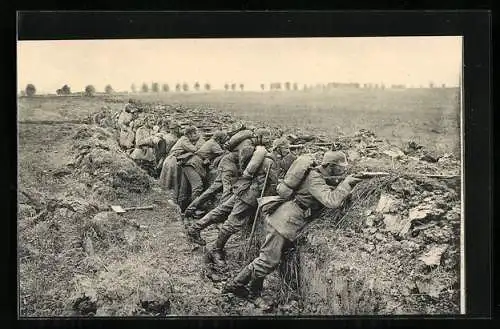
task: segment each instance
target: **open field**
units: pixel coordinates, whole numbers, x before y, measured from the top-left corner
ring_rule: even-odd
[[[88,124],[88,116],[104,108],[119,111],[130,96],[145,102],[177,105],[200,112],[210,109],[261,125],[294,129],[306,134],[336,137],[340,134],[351,135],[361,129],[367,129],[394,144],[401,145],[412,139],[438,155],[453,152],[456,158],[432,163],[408,159],[395,164],[399,172],[409,171],[456,172],[459,168],[459,126],[458,91],[454,89],[414,90],[339,90],[323,94],[295,92],[285,93],[235,92],[145,94],[86,97],[46,96],[18,99],[19,141],[18,250],[20,277],[20,316],[257,315],[265,312],[253,303],[220,294],[223,278],[209,279],[203,266],[204,252],[187,242],[177,213],[153,179],[149,177],[119,150],[111,128]],[[460,191],[456,180],[450,183],[435,179],[414,179],[399,175],[377,183],[384,184],[349,212],[344,227],[338,228],[337,215],[328,213],[312,225],[300,246],[300,255],[294,264],[300,267],[301,297],[292,296],[283,290],[282,280],[276,272],[265,281],[265,289],[269,295],[280,295],[280,301],[270,313],[275,315],[292,314],[452,314],[458,312],[459,279]],[[361,146],[352,151],[358,154],[358,161],[374,171],[394,169],[394,163],[379,149],[372,155]],[[238,252],[242,241],[236,237],[228,243],[231,276],[243,265]],[[109,211],[110,203],[127,206],[155,204],[155,210],[144,212],[130,212],[120,216]],[[398,236],[400,225],[414,212],[421,217],[402,238]],[[377,213],[382,195],[396,207],[392,214]],[[210,242],[215,238],[217,228],[213,227],[202,234]]]
[[[114,104],[104,101],[109,98],[124,100],[131,97],[147,102],[154,102],[170,104],[182,104],[189,107],[211,108],[231,114],[237,118],[274,126],[284,126],[333,137],[340,134],[351,135],[360,129],[367,129],[375,132],[379,137],[388,139],[392,143],[400,147],[411,139],[438,153],[451,152],[458,155],[460,151],[460,121],[459,90],[452,88],[440,89],[374,90],[337,90],[325,93],[311,92],[232,92],[136,94],[109,96],[101,95],[91,98],[77,97],[40,96],[33,99],[23,98],[20,103],[19,119],[37,120],[37,115],[43,111],[43,116],[64,117],[73,117],[97,111],[103,106]]]

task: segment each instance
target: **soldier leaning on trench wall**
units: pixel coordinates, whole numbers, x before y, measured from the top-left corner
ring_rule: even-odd
[[[261,247],[259,256],[241,270],[235,278],[227,283],[223,290],[224,293],[230,292],[242,296],[250,294],[253,298],[261,295],[264,279],[278,267],[285,249],[289,247],[297,237],[300,231],[312,220],[322,207],[333,208],[338,208],[351,193],[353,187],[362,180],[349,175],[334,189],[326,183],[325,177],[336,175],[342,175],[347,170],[347,163],[345,155],[341,152],[335,151],[328,151],[324,155],[321,165],[310,170],[303,181],[295,191],[293,199],[279,202],[273,205],[263,205],[262,211],[265,216],[266,232],[265,241]]]

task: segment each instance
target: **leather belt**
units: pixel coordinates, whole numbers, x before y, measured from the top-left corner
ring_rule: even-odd
[[[307,211],[309,208],[309,207],[303,204],[296,199],[294,199],[294,201],[298,207],[302,209],[303,211]]]

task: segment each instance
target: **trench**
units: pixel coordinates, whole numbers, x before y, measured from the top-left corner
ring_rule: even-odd
[[[276,314],[317,314],[322,315],[389,314],[409,312],[433,313],[454,312],[455,306],[453,296],[445,295],[446,289],[456,291],[455,278],[451,278],[448,286],[436,292],[420,284],[416,287],[407,282],[405,276],[410,270],[417,269],[417,257],[427,251],[426,244],[449,243],[439,235],[435,237],[425,233],[435,229],[427,228],[418,238],[405,238],[421,245],[415,247],[395,239],[384,228],[384,222],[375,228],[356,225],[354,231],[350,226],[338,230],[333,226],[315,227],[313,231],[297,243],[296,248],[285,254],[284,260],[267,285],[268,294],[274,296],[280,310],[272,310]],[[163,208],[153,213],[151,218],[131,217],[136,221],[153,226],[153,233],[162,232],[173,236],[174,249],[181,254],[172,260],[163,254],[152,254],[151,249],[163,247],[164,239],[148,239],[149,231],[134,233],[135,242],[121,250],[124,254],[130,253],[132,259],[126,265],[132,268],[137,260],[139,265],[144,261],[138,251],[147,253],[149,263],[143,263],[152,274],[150,278],[139,277],[144,287],[151,287],[150,296],[138,297],[132,292],[133,299],[121,298],[129,304],[119,306],[123,315],[130,315],[134,307],[140,306],[146,314],[165,314],[182,310],[199,314],[233,314],[236,302],[219,299],[219,291],[212,291],[212,282],[196,288],[195,276],[199,280],[199,270],[196,262],[203,258],[202,253],[195,254],[184,241],[182,228],[173,218],[176,214],[173,209],[166,214]],[[196,297],[185,296],[186,292],[178,289],[175,293],[182,297],[167,299],[163,297],[172,295],[172,289],[157,284],[170,278],[166,272],[155,267],[157,259],[177,265],[170,269],[180,282],[180,286],[195,290],[192,296],[205,294],[206,299],[214,298],[219,304],[209,308]],[[102,257],[110,257],[111,264],[94,263],[93,267],[106,274],[104,284],[109,293],[124,293],[116,288],[110,274],[116,274],[119,279],[122,272],[137,275],[134,271],[114,260],[113,250],[105,250]],[[96,309],[95,297],[83,296],[72,304],[82,314],[104,312],[101,306]],[[232,269],[236,272],[248,257],[240,257],[250,228],[247,228],[237,243],[242,244],[231,250]],[[433,271],[444,280],[455,264],[445,264],[453,256],[449,256]],[[124,236],[119,238],[116,245],[120,245],[127,241],[130,223],[120,222],[120,227],[112,227],[109,232],[125,231]],[[123,192],[123,200],[150,198],[151,191],[144,192],[138,189],[131,198]],[[441,213],[430,221],[438,221],[438,231],[447,227]],[[363,224],[367,216],[363,213],[354,213],[351,220]],[[424,277],[428,268],[418,268],[417,274],[411,276],[412,281]],[[412,265],[398,268],[393,263],[400,260],[407,261]],[[99,169],[99,163],[90,163],[89,174]],[[98,210],[93,210],[82,218],[88,222]],[[163,218],[169,216],[169,229],[165,230]],[[262,226],[257,225],[257,234],[263,240]],[[437,304],[435,299],[452,300],[447,304]],[[433,302],[435,308],[424,308],[421,304]],[[124,286],[124,291],[135,289],[130,281],[130,287]],[[332,214],[327,214],[319,222],[330,219]],[[184,274],[180,263],[190,271]],[[394,282],[401,283],[402,288],[394,287]],[[418,203],[423,200],[418,199],[405,201]],[[111,128],[112,135],[116,137],[116,128]],[[94,242],[94,249],[100,250],[99,244]],[[396,249],[401,248],[403,252],[394,251],[390,248]],[[425,190],[419,189],[416,194],[421,194]],[[132,169],[137,170],[138,166],[134,163]],[[147,247],[139,246],[141,240]],[[408,290],[407,295],[403,292],[404,288]],[[427,189],[431,191],[435,188],[431,186]],[[447,272],[439,272],[443,267]],[[129,256],[119,255],[124,259]],[[430,301],[429,294],[434,296]],[[217,288],[221,284],[213,284]]]

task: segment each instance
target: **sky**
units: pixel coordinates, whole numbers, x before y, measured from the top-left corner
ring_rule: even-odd
[[[86,85],[92,84],[101,92],[108,83],[117,91],[129,91],[132,83],[139,87],[144,82],[168,83],[171,88],[177,83],[186,82],[192,86],[197,80],[201,85],[209,81],[213,89],[222,89],[225,83],[245,83],[245,90],[260,90],[260,83],[283,82],[295,82],[299,85],[334,82],[383,83],[387,85],[402,84],[409,86],[428,85],[430,81],[438,85],[459,86],[462,59],[462,37],[433,37],[303,38],[231,39],[164,39],[17,41],[17,54],[18,90],[23,90],[28,83],[34,83],[38,93],[53,93],[65,84],[70,85],[72,91],[83,91]]]

